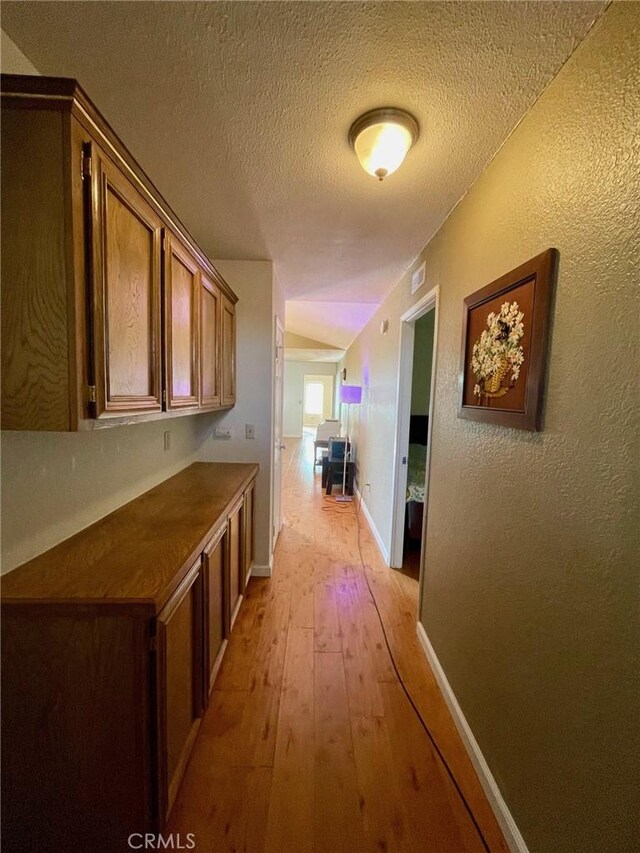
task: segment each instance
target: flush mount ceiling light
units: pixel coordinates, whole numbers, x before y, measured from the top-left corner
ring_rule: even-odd
[[[408,112],[395,108],[379,108],[366,113],[358,118],[351,127],[349,133],[349,141],[365,171],[382,181],[386,177],[396,171],[404,160],[410,148],[418,140],[419,128],[417,120]]]

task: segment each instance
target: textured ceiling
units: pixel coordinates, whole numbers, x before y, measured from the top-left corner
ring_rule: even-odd
[[[288,299],[356,303],[380,302],[584,35],[605,4],[586,2],[366,2],[126,2],[2,3],[2,27],[42,73],[77,77],[211,258],[273,259]],[[421,124],[421,137],[401,169],[381,184],[362,171],[346,141],[350,123],[364,111],[387,104],[413,111]],[[292,330],[345,347],[345,336],[327,337],[336,309],[317,309],[315,327],[286,321]]]

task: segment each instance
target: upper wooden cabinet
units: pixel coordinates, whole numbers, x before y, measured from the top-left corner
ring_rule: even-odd
[[[221,396],[223,406],[234,405],[236,397],[236,368],[235,363],[236,341],[236,329],[235,304],[224,295],[222,301],[222,342],[221,373],[222,377]]]
[[[235,295],[74,79],[2,75],[2,340],[2,427],[6,429],[75,430],[231,406],[235,401]]]
[[[198,264],[189,252],[169,234],[165,241],[165,323],[166,397],[167,409],[197,407],[199,403],[199,335],[198,320],[200,296],[200,272]]]

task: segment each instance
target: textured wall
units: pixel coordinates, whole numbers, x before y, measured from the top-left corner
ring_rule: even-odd
[[[457,697],[526,842],[534,853],[630,853],[640,848],[637,832],[638,796],[638,574],[637,333],[640,238],[640,5],[624,3],[611,5],[423,253],[429,280],[441,287],[429,507],[421,619]],[[548,366],[544,431],[535,434],[457,419],[457,381],[463,297],[551,245],[560,249],[560,264]],[[412,300],[406,275],[346,356],[347,368],[367,375],[368,401],[360,413],[364,424],[359,459],[373,488],[368,503],[379,530],[388,542],[390,509],[385,496],[391,481],[391,456],[379,451],[389,445],[394,419],[399,315]],[[382,338],[376,328],[384,315],[390,317],[390,334]]]

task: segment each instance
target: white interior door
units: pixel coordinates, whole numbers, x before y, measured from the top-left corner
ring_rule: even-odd
[[[282,527],[281,499],[282,479],[282,452],[285,448],[283,442],[282,430],[283,416],[283,390],[284,368],[284,330],[277,317],[275,323],[275,356],[274,379],[274,406],[273,429],[274,442],[273,463],[272,538],[272,552],[275,547],[278,536]]]

